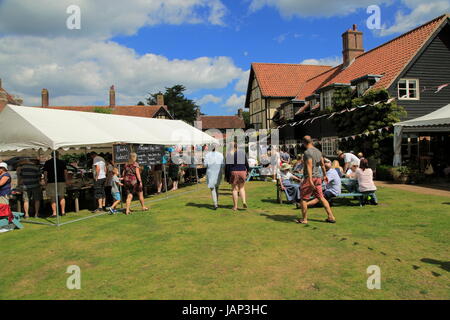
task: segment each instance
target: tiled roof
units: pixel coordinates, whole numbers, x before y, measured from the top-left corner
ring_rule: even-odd
[[[243,119],[237,116],[200,116],[197,121],[202,121],[202,129],[244,129],[245,127],[245,123]]]
[[[7,104],[18,105],[17,101],[15,101],[15,100],[6,90],[1,87],[0,88],[0,96],[6,97],[6,101],[2,100],[0,100],[0,113],[6,105]]]
[[[142,117],[153,118],[158,111],[162,108],[168,109],[166,106],[115,106],[113,110],[112,114],[118,115],[131,116]],[[108,106],[49,106],[48,108],[53,109],[75,111],[90,112],[94,112],[94,108],[111,108]]]
[[[330,66],[313,65],[291,64],[261,63],[253,63],[252,66],[263,96],[270,97],[294,97],[297,95],[299,88],[305,81],[331,68]]]
[[[388,88],[407,65],[414,57],[442,23],[450,15],[443,15],[425,24],[402,35],[382,45],[364,53],[359,56],[345,69],[342,64],[315,77],[310,79],[301,86],[295,98],[301,100],[312,94],[318,89],[325,86],[336,83],[346,83],[350,84],[350,81],[365,75],[372,74],[378,74],[383,76],[372,88]]]

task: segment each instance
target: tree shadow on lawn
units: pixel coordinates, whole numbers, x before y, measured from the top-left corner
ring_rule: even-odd
[[[186,206],[201,208],[205,208],[207,209],[214,210],[214,208],[213,204],[195,203],[189,202],[191,203],[187,203]],[[220,205],[219,203],[219,209],[231,209],[234,207],[231,205]]]
[[[450,272],[450,261],[441,261],[433,259],[428,258],[424,258],[420,261],[427,263],[437,265],[442,269],[448,272]]]

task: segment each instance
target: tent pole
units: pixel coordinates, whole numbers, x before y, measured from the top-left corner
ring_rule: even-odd
[[[167,165],[163,164],[163,171],[164,177],[165,187],[166,199],[168,195],[168,190],[167,177],[166,166]]]
[[[57,171],[56,152],[56,150],[53,150],[54,168],[55,186],[55,195],[56,205],[57,223],[57,227],[61,226],[60,225],[59,203],[58,186],[57,187],[58,182]]]

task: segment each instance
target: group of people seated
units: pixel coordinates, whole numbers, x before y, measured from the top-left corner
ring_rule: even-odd
[[[368,195],[368,200],[370,204],[377,205],[378,201],[375,193],[377,189],[373,180],[374,175],[367,159],[360,153],[356,155],[350,152],[346,153],[337,150],[337,159],[333,161],[324,157],[324,166],[326,170],[326,176],[328,181],[322,185],[324,198],[329,201],[341,195],[343,185],[349,192],[361,193],[359,194]],[[288,200],[295,203],[298,209],[300,207],[301,191],[301,185],[303,181],[303,176],[304,164],[303,155],[299,154],[294,161],[286,161],[282,162],[278,170],[277,177],[280,187],[285,193]],[[319,203],[319,199],[313,198],[307,202],[308,208]],[[342,168],[339,160],[343,161],[344,165]],[[280,158],[287,159],[287,156],[281,157],[280,153]],[[351,189],[354,185],[355,189]],[[321,168],[318,168],[321,173]]]

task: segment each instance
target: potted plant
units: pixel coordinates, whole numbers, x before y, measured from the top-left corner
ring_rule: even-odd
[[[393,170],[394,181],[398,183],[406,184],[408,181],[410,173],[410,168],[406,166],[402,166],[398,167],[395,167]]]

